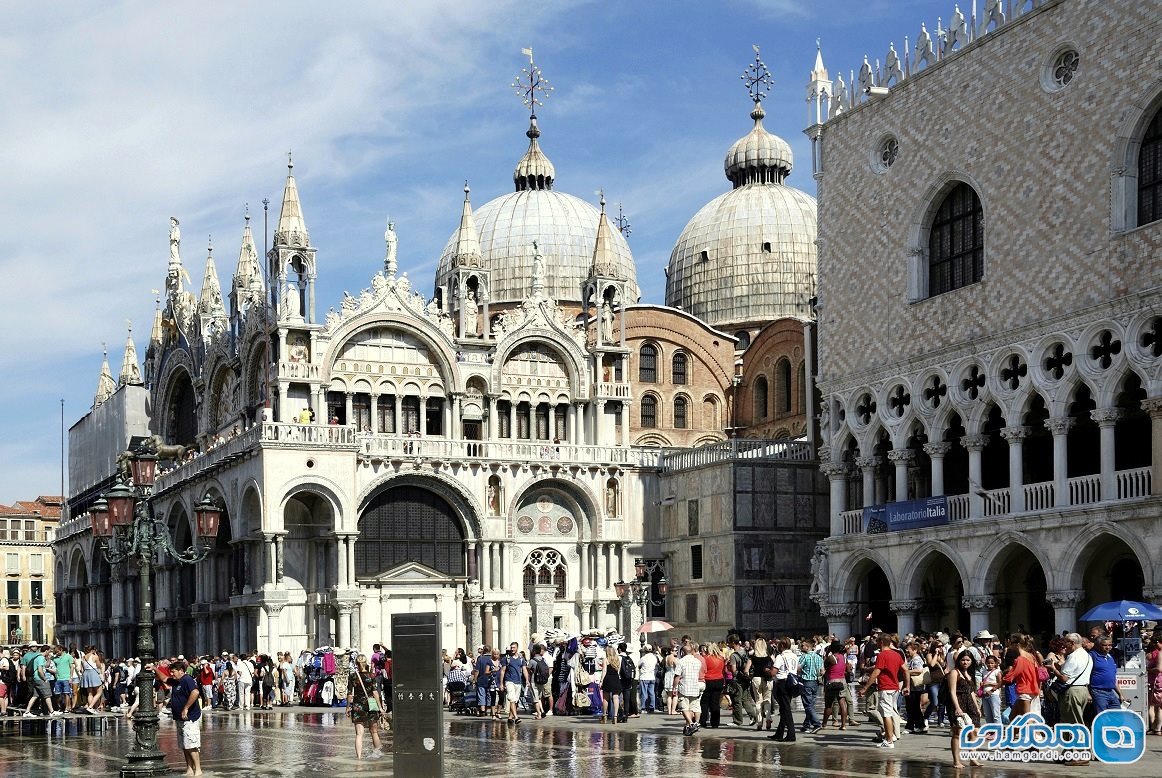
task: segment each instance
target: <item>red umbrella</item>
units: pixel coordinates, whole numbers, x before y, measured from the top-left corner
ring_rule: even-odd
[[[642,624],[637,631],[640,633],[651,633],[671,630],[674,629],[672,625],[665,621],[661,620],[649,620]]]

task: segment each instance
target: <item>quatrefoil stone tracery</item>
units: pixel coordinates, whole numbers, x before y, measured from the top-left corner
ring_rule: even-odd
[[[976,400],[980,396],[980,392],[984,387],[986,383],[986,377],[978,365],[972,365],[969,370],[967,375],[961,382],[961,390],[969,399]]]

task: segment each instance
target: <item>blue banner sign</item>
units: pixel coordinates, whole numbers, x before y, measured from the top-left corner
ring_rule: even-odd
[[[890,503],[863,508],[863,524],[865,532],[871,534],[904,531],[921,528],[945,525],[949,523],[949,516],[946,498],[942,496],[917,500]]]

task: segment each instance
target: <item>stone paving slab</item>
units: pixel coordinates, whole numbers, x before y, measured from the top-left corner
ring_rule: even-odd
[[[527,717],[518,725],[447,715],[445,774],[459,778],[525,775],[532,770],[555,770],[558,775],[591,778],[720,776],[742,778],[777,775],[924,778],[959,776],[1010,778],[1057,775],[1113,776],[1155,774],[1162,754],[1162,737],[1148,737],[1146,755],[1140,764],[1122,767],[1092,763],[1087,767],[989,765],[957,772],[950,765],[948,730],[943,729],[926,736],[908,735],[892,751],[874,748],[873,729],[869,724],[842,733],[834,731],[800,737],[796,744],[771,743],[764,732],[724,727],[683,737],[679,718],[653,714],[616,726],[585,718],[551,717],[540,722]],[[355,760],[353,730],[342,710],[297,707],[279,710],[206,714],[203,735],[203,763],[206,775],[252,778],[307,776],[379,776],[393,774],[390,751],[380,760]],[[0,719],[0,778],[65,778],[115,775],[131,742],[132,724],[116,715],[54,719]],[[173,724],[164,717],[158,740],[172,767],[182,769]]]

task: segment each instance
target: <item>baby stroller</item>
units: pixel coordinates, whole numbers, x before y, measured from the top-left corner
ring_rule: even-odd
[[[449,711],[458,715],[475,716],[478,712],[476,685],[470,682],[451,682],[446,686],[450,697]]]

